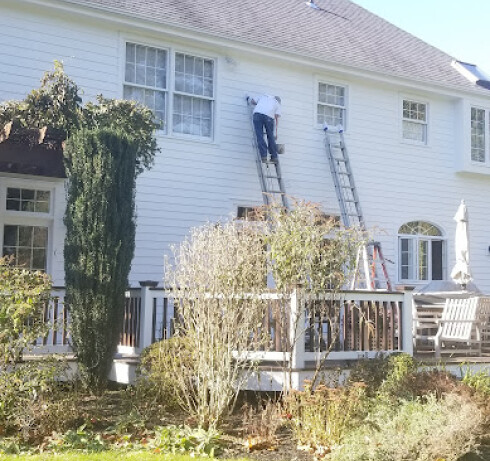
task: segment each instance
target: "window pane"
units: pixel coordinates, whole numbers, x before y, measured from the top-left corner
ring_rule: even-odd
[[[403,123],[403,138],[422,142],[426,142],[426,125],[424,124],[417,123],[404,120]]]
[[[18,240],[17,231],[17,226],[6,225],[5,227],[4,225],[4,246],[13,246],[17,245]]]
[[[177,133],[190,134],[198,136],[210,137],[212,133],[212,101],[203,99],[180,95],[175,95],[174,99],[173,130]]]
[[[421,121],[426,121],[426,103],[419,103],[411,101],[403,100],[403,118]]]
[[[409,280],[413,279],[413,243],[412,239],[400,239],[400,278],[403,280]]]
[[[418,280],[428,280],[428,241],[424,240],[419,240],[418,251]]]
[[[149,89],[145,89],[127,86],[124,86],[123,98],[139,102],[152,110],[155,115],[155,120],[163,129],[166,110],[166,93],[161,91],[157,91]]]
[[[472,161],[481,162],[485,162],[485,110],[475,108],[471,108],[471,157]]]
[[[419,234],[429,236],[442,236],[441,230],[432,224],[422,221],[413,221],[400,226],[398,233],[401,234],[411,235],[415,235]]]
[[[48,228],[45,227],[31,226],[4,225],[4,234],[3,255],[12,255],[15,259],[15,264],[25,267],[29,269],[46,270],[48,238]]]
[[[431,242],[431,251],[432,271],[432,275],[431,280],[443,280],[443,254],[442,250],[443,246],[443,242],[440,240],[435,240]]]
[[[126,48],[125,82],[136,83],[143,86],[154,87],[166,89],[166,73],[167,51],[158,49],[153,47],[149,47],[127,43]]]
[[[7,188],[7,196],[6,209],[15,211],[32,212],[49,213],[50,191],[43,191],[32,189],[27,189]]]

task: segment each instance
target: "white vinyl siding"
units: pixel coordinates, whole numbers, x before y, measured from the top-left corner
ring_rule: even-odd
[[[332,126],[341,126],[345,129],[346,97],[346,87],[322,82],[318,82],[317,99],[317,106],[316,121],[318,125],[322,125],[326,124]]]
[[[427,104],[425,103],[403,99],[402,122],[403,127],[402,132],[403,139],[427,144]]]

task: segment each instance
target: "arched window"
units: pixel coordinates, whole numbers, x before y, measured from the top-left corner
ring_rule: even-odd
[[[399,279],[402,281],[419,281],[442,280],[444,277],[445,266],[444,262],[445,258],[445,240],[440,229],[432,224],[422,221],[413,221],[402,225],[398,231],[399,237]]]

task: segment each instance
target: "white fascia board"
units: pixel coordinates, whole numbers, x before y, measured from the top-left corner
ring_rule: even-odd
[[[332,72],[376,83],[388,84],[427,93],[435,93],[441,96],[457,99],[469,95],[490,100],[490,90],[487,95],[477,88],[464,90],[456,86],[446,85],[439,85],[420,79],[377,72],[332,61],[327,62],[311,56],[303,57],[293,52],[258,45],[244,41],[232,40],[228,37],[222,37],[203,32],[197,29],[156,22],[143,18],[132,17],[118,11],[93,5],[89,6],[81,4],[75,0],[4,0],[13,7],[18,7],[22,5],[34,5],[66,12],[75,13],[85,17],[95,19],[105,23],[110,22],[115,25],[124,25],[138,30],[143,33],[156,33],[179,39],[183,38],[224,50],[232,50],[265,57],[269,60],[274,60],[304,66],[308,66],[317,71]]]

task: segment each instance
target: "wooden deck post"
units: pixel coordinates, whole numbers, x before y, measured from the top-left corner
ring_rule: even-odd
[[[151,290],[157,286],[159,282],[153,281],[140,281],[141,291],[141,309],[140,332],[140,342],[139,346],[141,350],[151,345],[153,337],[154,322],[153,303],[153,296]]]
[[[292,293],[290,299],[290,332],[289,339],[291,351],[291,370],[295,371],[304,369],[305,363],[304,356],[305,358],[305,310],[300,297],[299,292],[296,288]]]

